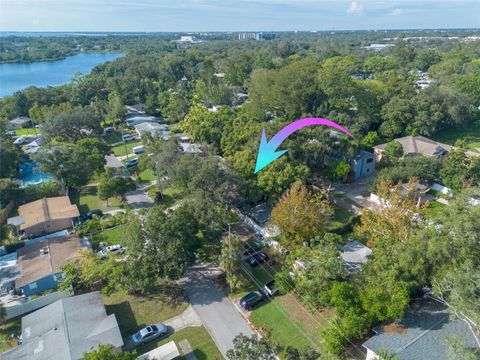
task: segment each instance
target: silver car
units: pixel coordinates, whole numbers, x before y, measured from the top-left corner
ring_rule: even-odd
[[[159,339],[165,337],[168,333],[168,328],[162,323],[158,323],[160,324],[155,324],[149,325],[139,330],[139,331],[132,335],[131,339],[134,346],[140,346],[145,344],[155,339]]]

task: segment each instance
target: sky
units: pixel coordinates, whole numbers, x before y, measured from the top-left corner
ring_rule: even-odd
[[[350,30],[368,29],[480,28],[480,0],[279,0],[0,0],[0,31],[106,31],[163,32],[232,31]]]

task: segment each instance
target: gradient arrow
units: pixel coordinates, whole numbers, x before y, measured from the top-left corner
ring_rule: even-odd
[[[256,164],[254,173],[256,173],[287,152],[289,150],[284,150],[276,151],[277,149],[286,138],[295,132],[305,127],[315,125],[323,125],[332,127],[343,132],[353,138],[355,137],[347,130],[340,125],[330,120],[321,118],[304,118],[296,121],[286,126],[273,136],[271,140],[267,141],[265,128],[262,131],[261,139],[258,152]]]

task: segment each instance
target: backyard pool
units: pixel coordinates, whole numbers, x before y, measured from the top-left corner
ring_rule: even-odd
[[[54,176],[52,174],[39,171],[39,164],[33,161],[30,161],[25,163],[20,164],[20,169],[18,177],[20,181],[20,186],[23,188],[30,186],[38,185],[44,182],[46,182],[54,179]]]

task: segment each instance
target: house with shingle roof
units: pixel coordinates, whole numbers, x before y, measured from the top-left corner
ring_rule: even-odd
[[[466,322],[460,319],[452,319],[445,304],[431,298],[425,297],[411,306],[399,323],[394,323],[381,326],[374,329],[375,335],[362,344],[367,350],[366,360],[372,360],[377,359],[381,349],[391,355],[396,355],[399,360],[450,360],[448,353],[448,339],[453,336],[460,336],[469,348],[480,349],[480,341]]]
[[[22,318],[22,327],[21,337],[22,341],[20,345],[1,354],[1,358],[5,360],[78,360],[83,359],[84,354],[95,349],[100,345],[113,345],[113,353],[121,353],[124,345],[115,314],[107,315],[99,292],[92,292],[59,300]]]

